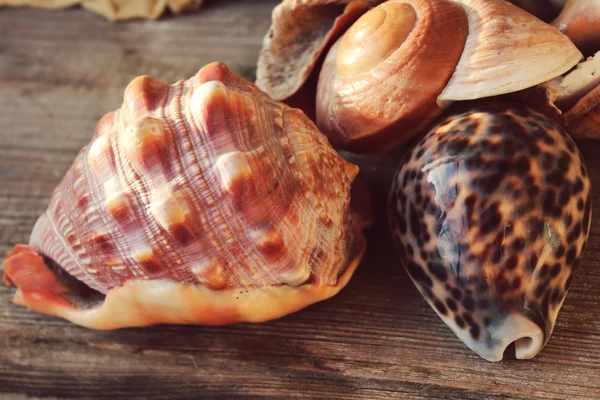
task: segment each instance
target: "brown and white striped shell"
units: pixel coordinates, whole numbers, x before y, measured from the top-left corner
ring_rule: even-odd
[[[278,103],[220,63],[208,65],[190,79],[170,86],[148,76],[137,77],[126,88],[122,108],[101,118],[92,142],[82,150],[53,195],[48,208],[35,225],[29,246],[18,245],[4,263],[6,281],[20,286],[15,301],[37,311],[60,316],[90,328],[105,329],[161,323],[196,323],[219,324],[243,321],[262,321],[284,315],[336,294],[347,282],[364,252],[365,244],[361,231],[367,220],[350,211],[350,187],[359,169],[341,158],[303,112]],[[89,305],[76,295],[82,283],[107,296],[102,303]]]

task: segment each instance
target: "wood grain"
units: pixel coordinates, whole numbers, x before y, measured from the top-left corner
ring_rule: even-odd
[[[377,213],[376,225],[369,231],[370,251],[349,286],[334,298],[287,317],[264,324],[219,327],[165,326],[109,332],[92,331],[12,305],[13,290],[0,285],[0,398],[141,398],[162,399],[207,398],[453,399],[600,399],[600,218],[595,218],[585,258],[562,310],[553,337],[539,356],[530,361],[507,360],[496,365],[482,360],[463,345],[425,303],[399,265],[388,237],[384,211],[386,191],[398,156],[358,158],[374,190]],[[96,122],[104,113],[119,107],[126,84],[136,75],[149,74],[168,82],[187,78],[208,62],[220,60],[251,80],[262,37],[269,24],[270,11],[277,1],[213,1],[201,12],[154,22],[111,23],[80,10],[46,11],[26,9],[0,10],[0,252],[3,256],[15,243],[26,242],[37,216],[45,209],[51,192],[73,160],[78,150],[90,140]],[[579,145],[587,161],[594,187],[595,214],[600,215],[598,192],[600,185],[600,142],[579,141]]]

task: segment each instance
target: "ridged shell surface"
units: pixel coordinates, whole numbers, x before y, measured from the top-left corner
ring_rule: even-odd
[[[491,105],[453,115],[442,121],[421,139],[406,156],[394,179],[390,203],[390,220],[393,236],[402,261],[412,279],[429,304],[462,341],[481,356],[492,361],[500,361],[507,346],[514,341],[517,358],[531,358],[539,352],[549,339],[557,316],[579,264],[589,234],[591,215],[590,181],[578,149],[565,132],[548,118],[519,105]]]
[[[334,284],[349,262],[349,249],[355,239],[349,207],[350,186],[359,169],[338,156],[308,118],[301,112],[274,101],[221,64],[211,64],[190,79],[170,86],[150,77],[137,77],[126,89],[122,108],[103,117],[90,144],[81,150],[72,166],[52,196],[48,210],[36,223],[30,244],[37,252],[51,259],[76,278],[103,293],[130,280],[163,280],[201,285],[214,289],[262,287],[306,284]]]

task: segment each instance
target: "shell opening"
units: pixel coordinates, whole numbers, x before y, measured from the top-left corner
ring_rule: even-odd
[[[67,276],[68,283],[62,280],[63,271],[55,263],[43,260],[30,246],[20,245],[8,256],[4,264],[6,283],[20,287],[15,296],[15,303],[26,306],[35,311],[64,318],[79,325],[93,329],[108,330],[121,328],[152,325],[160,323],[173,324],[199,324],[220,325],[241,322],[262,322],[281,317],[299,310],[309,305],[332,297],[346,285],[352,276],[366,249],[366,239],[359,234],[351,249],[351,261],[334,286],[309,284],[294,287],[287,285],[251,288],[241,291],[237,288],[214,290],[202,285],[187,284],[164,280],[130,279],[121,286],[110,289],[105,296],[87,287],[72,277]],[[361,229],[369,225],[369,220],[354,221],[356,229]],[[73,294],[80,295],[75,300],[88,300],[87,305],[81,305],[71,301]],[[80,293],[67,286],[74,284],[85,292]],[[59,268],[55,273],[53,268]]]
[[[4,268],[4,278],[7,284],[17,286],[18,290],[15,296],[15,304],[26,304],[27,299],[34,299],[48,305],[53,304],[80,309],[89,309],[104,303],[106,295],[94,289],[72,276],[49,257],[38,254],[32,247],[24,245],[17,245],[13,251],[8,255],[3,264]]]
[[[518,359],[531,358],[526,356],[534,351],[535,351],[535,340],[531,337],[526,336],[516,340],[514,343],[515,347],[515,354]]]
[[[502,360],[521,359],[529,359],[536,355],[540,349],[536,349],[536,341],[533,337],[525,336],[514,341],[508,344],[505,349],[502,353],[503,355]]]
[[[50,258],[42,255],[42,257],[46,266],[54,275],[59,282],[66,287],[67,291],[64,296],[71,303],[79,309],[86,309],[93,308],[100,305],[105,301],[106,295],[92,288],[83,282],[74,277],[67,272],[54,261]]]
[[[506,355],[508,359],[514,358],[519,359],[530,359],[534,357],[541,351],[545,344],[547,337],[541,327],[523,314],[509,314],[497,320],[493,321],[487,326],[489,335],[484,339],[481,338],[477,340],[473,339],[468,331],[459,327],[452,322],[445,320],[449,327],[453,330],[457,337],[461,340],[473,351],[485,360],[492,362],[498,362],[503,360]]]
[[[529,359],[534,357],[540,352],[544,345],[544,334],[541,327],[523,315],[519,314],[514,314],[506,317],[496,325],[492,325],[489,329],[492,338],[496,344],[486,349],[474,349],[479,355],[491,361],[501,361],[508,348],[514,343],[515,355],[516,359]]]

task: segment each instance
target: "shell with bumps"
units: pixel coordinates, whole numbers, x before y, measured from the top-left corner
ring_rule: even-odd
[[[546,117],[520,105],[513,104],[495,105],[489,103],[449,117],[432,128],[407,154],[395,177],[389,202],[390,224],[397,250],[408,273],[424,297],[442,319],[467,346],[487,360],[500,361],[508,345],[514,342],[516,357],[521,359],[534,357],[549,340],[558,314],[584,250],[589,232],[591,217],[591,184],[581,157],[574,143],[557,124]]]
[[[136,78],[126,89],[122,108],[101,118],[91,143],[81,150],[65,177],[53,193],[49,207],[34,226],[29,246],[18,245],[4,262],[5,281],[19,287],[14,301],[37,311],[62,317],[89,328],[106,329],[162,323],[222,324],[243,321],[257,322],[279,317],[336,294],[347,283],[366,248],[361,231],[368,219],[350,210],[350,189],[359,168],[341,158],[329,145],[326,138],[302,112],[275,101],[218,62],[203,68],[191,79],[168,85],[148,76]],[[90,303],[88,293],[102,301]]]

